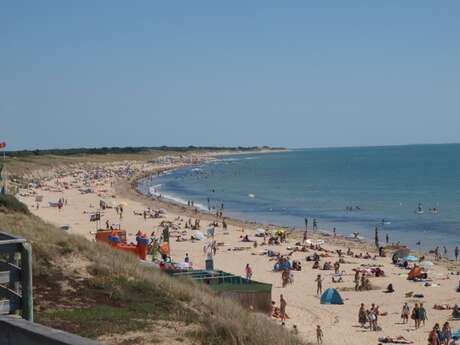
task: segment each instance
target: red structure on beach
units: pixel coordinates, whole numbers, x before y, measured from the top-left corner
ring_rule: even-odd
[[[130,253],[135,255],[142,260],[146,260],[148,251],[148,240],[144,234],[140,232],[136,235],[136,240],[137,244],[127,242],[126,231],[124,230],[113,230],[99,229],[96,233],[96,241],[106,243],[115,249]]]

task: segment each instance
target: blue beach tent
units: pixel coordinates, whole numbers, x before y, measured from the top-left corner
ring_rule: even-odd
[[[460,330],[455,330],[452,334],[452,338],[456,340],[460,339]]]
[[[322,295],[320,300],[321,304],[344,304],[343,300],[338,291],[334,288],[328,288]]]
[[[403,259],[403,260],[408,261],[414,261],[412,262],[418,261],[418,258],[417,257],[412,255],[407,255],[409,256],[405,256]]]

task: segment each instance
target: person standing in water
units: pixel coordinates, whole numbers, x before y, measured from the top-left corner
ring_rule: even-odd
[[[375,227],[375,245],[378,250],[379,248],[379,240],[378,231],[378,227]]]

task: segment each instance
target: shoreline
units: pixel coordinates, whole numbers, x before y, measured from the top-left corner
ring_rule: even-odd
[[[341,268],[342,282],[332,282],[333,272],[313,269],[311,262],[306,261],[306,256],[314,254],[315,250],[308,248],[305,252],[294,250],[304,232],[291,232],[286,242],[279,245],[263,245],[260,238],[254,237],[255,231],[261,224],[228,217],[228,234],[224,233],[220,225],[216,229],[217,253],[214,258],[215,268],[237,275],[244,275],[244,266],[249,263],[253,270],[253,279],[272,285],[272,300],[278,303],[280,293],[284,295],[288,303],[287,312],[290,318],[285,323],[290,330],[296,324],[300,336],[307,341],[314,341],[314,326],[321,323],[325,336],[325,344],[336,345],[377,344],[377,337],[402,335],[418,344],[424,343],[432,323],[448,320],[451,311],[433,310],[433,304],[456,304],[458,299],[457,287],[458,277],[450,274],[453,269],[450,262],[436,262],[430,272],[433,282],[433,288],[407,280],[407,271],[391,264],[391,251],[386,256],[368,259],[361,257],[345,256]],[[163,221],[171,222],[175,229],[170,243],[172,260],[180,263],[187,253],[195,270],[204,268],[206,255],[202,252],[205,241],[193,241],[189,239],[192,232],[183,226],[187,218],[201,219],[201,231],[206,231],[207,225],[216,219],[214,215],[202,212],[196,214],[193,209],[162,200],[158,201],[143,194],[137,190],[137,181],[144,176],[150,176],[162,171],[185,167],[202,160],[209,159],[209,155],[193,158],[189,157],[174,163],[136,163],[118,162],[105,166],[68,168],[68,175],[62,179],[51,178],[41,187],[31,188],[36,193],[20,196],[21,201],[26,203],[34,214],[57,226],[69,224],[73,233],[94,240],[94,223],[89,222],[89,213],[96,211],[96,206],[102,198],[116,202],[127,201],[122,221],[113,208],[103,211],[101,224],[106,220],[113,224],[119,222],[132,239],[137,231],[161,233]],[[375,253],[375,246],[367,241],[358,242],[311,231],[308,238],[323,239],[321,263],[337,261],[337,249],[346,252],[348,247],[356,253]],[[426,328],[415,330],[412,325],[400,325],[398,321],[403,302],[409,302],[411,306],[418,301],[425,301],[430,319]],[[273,271],[274,260],[263,253],[272,250],[302,263],[302,270],[293,272],[295,280],[284,288],[281,284],[281,273]],[[378,319],[383,331],[375,332],[357,327],[357,313],[361,302],[368,307],[374,302],[385,314]],[[385,277],[370,277],[373,290],[355,292],[353,288],[353,269],[366,269],[371,266],[383,268]],[[323,288],[337,288],[345,302],[344,306],[326,305],[320,304],[316,291],[315,277],[320,273],[324,278]],[[163,218],[144,218],[138,214],[148,207],[155,209],[164,208],[168,211]],[[62,197],[69,201],[60,212],[47,204]],[[37,209],[33,207],[35,195],[43,195],[45,205]],[[391,295],[382,292],[389,283],[394,285],[396,291]],[[407,292],[419,293],[425,296],[420,300],[406,297]],[[242,240],[243,234],[260,243],[257,247]],[[91,193],[82,193],[80,189],[88,184],[95,190]],[[91,177],[97,168],[104,172],[104,178]],[[460,328],[460,321],[452,321],[452,328]],[[182,232],[185,240],[178,241],[174,238]],[[272,319],[274,327],[280,324],[279,320]],[[62,188],[64,182],[68,188]]]
[[[115,187],[116,191],[125,198],[135,201],[141,202],[153,208],[163,208],[168,211],[179,212],[189,217],[198,218],[208,221],[221,220],[211,213],[206,211],[199,210],[195,213],[195,209],[175,201],[165,199],[161,200],[145,194],[138,190],[138,185],[139,181],[154,174],[159,173],[171,172],[192,167],[196,164],[190,164],[178,167],[162,169],[152,173],[142,174],[133,178],[132,180],[119,180]],[[308,238],[315,240],[326,240],[340,246],[363,249],[363,245],[367,252],[377,253],[377,250],[371,241],[363,239],[357,240],[349,239],[342,235],[338,234],[335,238],[328,231],[321,229],[316,230],[308,229]],[[290,238],[301,239],[305,230],[280,224],[265,223],[247,220],[235,217],[224,216],[227,223],[231,225],[247,229],[254,230],[257,228],[274,229],[284,229],[288,230]],[[198,164],[206,164],[205,160]],[[391,245],[388,247],[395,247]]]
[[[385,236],[388,232],[379,228],[380,245],[384,247],[407,247],[414,253],[421,255],[430,256],[430,252],[437,246],[442,249],[442,245],[438,244],[435,239],[431,239],[415,237],[410,238],[411,244],[407,244],[407,239],[404,238],[404,229],[393,230],[397,240],[393,240],[388,243],[385,242]],[[257,220],[245,218],[243,213],[236,211],[231,211],[232,215],[224,217],[242,223],[262,227],[292,229],[296,232],[304,232],[305,228],[298,225],[287,225],[280,222],[264,221],[262,216]],[[359,228],[363,237],[360,241],[352,240],[351,234],[337,232],[337,238],[347,242],[351,245],[358,243],[367,243],[375,252],[373,237],[374,230],[369,225],[369,229]],[[331,227],[327,230],[323,227],[315,233],[309,224],[310,228],[308,230],[309,234],[315,234],[321,238],[331,238],[333,233],[332,228],[335,227],[341,228],[341,224],[347,224],[340,221],[333,222],[326,220],[326,224]],[[184,206],[183,212],[188,208],[185,203],[185,199],[189,197],[178,194],[173,196],[183,200],[183,202],[172,200],[165,196],[163,200],[163,207],[166,208],[170,205],[179,207]],[[137,186],[144,177],[152,177],[152,183],[156,177],[149,174],[138,177],[132,188],[151,199],[158,200],[158,198],[141,192],[137,190]],[[169,169],[163,172],[171,173],[180,170],[190,168],[196,165],[208,164],[208,161],[204,161],[197,164],[186,165]],[[212,214],[207,211],[203,203],[200,203],[204,210],[199,210],[199,214],[204,215]],[[449,247],[450,256],[446,257],[447,260],[453,261],[453,247]],[[421,241],[423,244],[428,243],[420,248],[415,245],[416,241]],[[249,152],[246,154],[253,154],[258,152]],[[315,217],[310,216],[309,220]],[[271,218],[276,218],[276,215]]]
[[[210,160],[204,160],[198,163],[188,164],[181,166],[159,170],[151,173],[141,174],[135,177],[130,181],[120,180],[115,189],[128,199],[139,201],[146,203],[152,202],[152,206],[158,208],[162,208],[176,212],[181,212],[190,217],[199,217],[208,221],[221,220],[213,214],[207,211],[197,208],[198,212],[193,211],[196,209],[176,201],[171,200],[166,197],[161,200],[157,197],[145,194],[138,189],[139,183],[142,179],[148,178],[152,178],[152,182],[156,178],[155,174],[170,173],[180,170],[212,162],[214,158],[226,155],[212,155]],[[364,239],[354,240],[342,234],[338,234],[334,238],[332,232],[320,228],[319,230],[308,229],[308,237],[315,240],[327,240],[341,246],[347,246],[351,248],[361,248],[365,247],[367,251],[374,253],[378,252],[373,242],[369,239]],[[289,231],[291,237],[301,239],[305,230],[304,228],[294,227],[278,223],[269,223],[253,221],[238,217],[224,215],[226,222],[235,226],[243,227],[254,230],[257,228],[263,228],[272,230],[278,228],[285,229]],[[408,248],[414,253],[416,250],[403,243],[391,243],[384,246],[382,242],[383,247],[395,250],[398,248]],[[429,256],[429,252],[421,251],[422,255]],[[253,154],[259,152],[245,152],[241,155],[248,154]],[[129,182],[129,189],[125,184]],[[278,152],[287,152],[285,151],[275,151]]]

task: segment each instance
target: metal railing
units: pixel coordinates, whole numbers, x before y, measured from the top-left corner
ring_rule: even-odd
[[[0,316],[0,344],[5,345],[101,345],[99,342],[81,337],[73,334],[51,328],[35,323],[13,316]]]
[[[25,239],[13,236],[4,232],[0,232],[0,314],[17,314],[19,311],[21,315],[25,320],[33,321],[33,307],[32,284],[32,249],[29,243]]]

